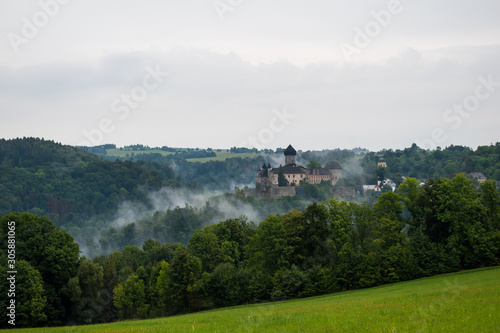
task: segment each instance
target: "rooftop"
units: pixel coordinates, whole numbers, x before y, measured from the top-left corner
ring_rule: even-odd
[[[293,155],[297,155],[297,151],[290,145],[285,149],[284,154],[286,156]]]

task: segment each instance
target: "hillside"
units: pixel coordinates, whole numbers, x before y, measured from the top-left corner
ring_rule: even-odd
[[[109,324],[76,327],[50,328],[51,332],[70,332],[74,333],[99,332],[188,332],[369,332],[496,332],[500,330],[500,267],[494,267],[438,276],[356,291],[290,301],[249,305],[179,316],[139,321],[128,321]],[[46,328],[18,330],[26,333],[48,332]]]
[[[282,162],[281,150],[260,152],[241,148],[233,148],[229,151],[165,148],[152,149],[141,144],[117,149],[115,145],[106,145],[83,150],[36,138],[24,138],[11,140],[0,140],[0,215],[13,211],[28,212],[48,217],[74,237],[88,256],[110,253],[127,245],[140,245],[148,238],[154,238],[163,242],[180,242],[185,245],[196,228],[215,222],[244,215],[257,222],[269,214],[282,214],[292,209],[304,210],[306,202],[327,200],[331,195],[330,187],[308,184],[299,198],[284,198],[280,201],[261,200],[245,197],[241,193],[234,197],[215,198],[223,193],[255,186],[255,171],[265,162],[275,166]],[[380,169],[376,168],[378,159],[383,156],[389,163],[382,176],[393,179],[398,186],[406,175],[417,178],[446,177],[459,173],[482,172],[490,179],[499,180],[500,144],[478,147],[475,151],[465,147],[453,146],[433,151],[425,151],[415,146],[402,150],[385,150],[377,153],[364,150],[340,150],[308,151],[300,154],[300,164],[306,165],[310,162],[325,163],[335,160],[340,162],[344,172],[338,185],[354,187],[359,195],[354,200],[371,204],[378,200],[378,193],[363,193],[363,184],[376,184]]]
[[[0,215],[6,214],[12,211],[27,212],[49,216],[57,225],[68,227],[81,225],[82,221],[91,217],[112,213],[123,200],[137,201],[147,204],[147,191],[158,190],[167,185],[173,187],[180,186],[173,171],[165,165],[157,170],[149,170],[144,167],[129,161],[106,161],[94,155],[73,147],[37,138],[24,138],[9,140],[0,139]]]

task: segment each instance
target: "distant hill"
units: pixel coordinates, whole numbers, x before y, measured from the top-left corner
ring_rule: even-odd
[[[10,140],[0,139],[0,215],[14,211],[27,212],[49,216],[57,225],[78,225],[92,216],[105,215],[115,210],[118,204],[124,200],[137,201],[147,204],[146,195],[149,190],[158,190],[165,186],[177,187],[179,184],[172,169],[167,166],[163,166],[157,170],[150,170],[131,161],[106,161],[95,155],[73,147],[37,138],[19,138]]]

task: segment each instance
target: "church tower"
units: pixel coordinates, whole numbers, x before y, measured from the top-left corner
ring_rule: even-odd
[[[297,153],[295,149],[290,145],[289,145],[284,152],[285,158],[285,165],[296,165],[296,157]]]

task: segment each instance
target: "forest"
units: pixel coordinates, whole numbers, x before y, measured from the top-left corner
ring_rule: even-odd
[[[239,153],[257,152],[253,150],[233,147],[234,157],[224,161],[188,162],[184,154],[204,152],[190,149],[181,150],[164,146],[159,149],[174,155],[146,154],[150,148],[139,144],[127,146],[127,149],[136,149],[135,157],[107,160],[102,155],[89,153],[85,147],[77,148],[38,138],[19,138],[11,140],[0,139],[0,215],[16,211],[46,216],[75,239],[86,256],[106,255],[127,245],[141,246],[149,237],[159,241],[186,244],[196,229],[220,221],[245,215],[254,221],[261,221],[270,214],[283,214],[293,209],[301,210],[314,201],[321,202],[333,196],[327,184],[305,184],[299,196],[274,199],[253,197],[251,192],[255,179],[256,170],[265,162],[277,166],[282,162],[283,149],[261,151],[261,155],[254,158],[240,158]],[[362,184],[375,184],[381,177],[393,179],[399,186],[403,180],[403,176],[421,179],[438,178],[450,178],[462,172],[473,181],[475,187],[480,186],[467,175],[473,171],[482,172],[490,179],[498,181],[500,166],[500,144],[479,147],[475,150],[465,147],[455,146],[429,151],[414,146],[402,150],[370,152],[362,148],[299,152],[299,163],[305,165],[312,163],[323,165],[330,161],[337,161],[343,166],[343,176],[338,185],[354,187],[358,194],[354,200],[358,203],[366,202],[371,205],[378,200],[379,193],[363,193]],[[383,170],[377,169],[377,160],[382,157],[386,159],[388,167]],[[116,145],[109,144],[92,148],[97,151],[109,149],[116,149]]]
[[[0,243],[2,250],[7,248],[8,223],[14,221],[16,230],[16,266],[20,288],[16,291],[17,313],[16,327],[50,326],[95,323],[135,318],[151,318],[242,304],[283,300],[363,288],[466,269],[498,265],[500,258],[500,220],[499,195],[495,181],[487,181],[478,188],[461,173],[451,178],[434,178],[423,186],[414,178],[405,179],[396,192],[383,193],[373,205],[329,199],[309,204],[302,210],[293,209],[283,214],[271,214],[257,224],[242,216],[197,228],[185,244],[159,241],[152,238],[146,240],[141,247],[126,245],[120,250],[91,259],[79,255],[79,246],[67,232],[60,229],[48,218],[26,213],[9,213],[0,218]],[[7,251],[2,251],[0,258],[0,283],[3,294],[7,287]],[[0,320],[1,327],[7,327],[7,316]],[[0,307],[6,307],[7,299],[1,298]]]
[[[413,146],[404,150],[371,152],[362,149],[301,152],[298,163],[324,164],[336,160],[344,167],[340,185],[355,187],[359,194],[351,203],[334,197],[326,184],[305,184],[299,196],[275,199],[252,197],[251,187],[257,169],[265,162],[277,165],[282,157],[282,148],[254,158],[238,158],[238,152],[247,153],[245,149],[232,148],[236,157],[224,161],[188,162],[182,155],[138,154],[133,157],[109,160],[85,150],[37,138],[0,140],[0,192],[1,248],[7,249],[8,222],[16,221],[16,267],[21,287],[16,294],[19,327],[97,323],[133,318],[149,318],[234,305],[288,299],[362,288],[476,267],[497,265],[500,257],[500,216],[497,184],[500,167],[500,144],[471,148],[455,146],[429,151]],[[380,177],[395,179],[399,186],[396,192],[362,193],[361,184],[375,184]],[[490,180],[481,184],[468,175],[472,172],[483,172]],[[7,251],[0,254],[1,275],[7,273]],[[389,166],[381,172],[376,163],[382,156]],[[139,152],[148,150],[143,145],[132,145]],[[1,276],[2,289],[7,287],[6,276]],[[7,318],[2,318],[1,325],[5,327]]]

